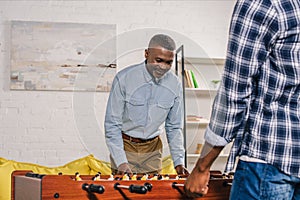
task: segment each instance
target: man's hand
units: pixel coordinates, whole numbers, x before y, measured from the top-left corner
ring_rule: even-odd
[[[132,175],[132,172],[128,164],[129,163],[121,163],[123,164],[119,165],[117,174],[125,175],[123,174],[126,173],[129,175]]]
[[[177,165],[175,168],[176,171],[178,175],[183,174],[189,175],[189,173],[187,169],[182,165]]]
[[[195,198],[200,197],[203,195],[207,194],[209,188],[208,187],[210,176],[210,172],[209,170],[201,172],[197,169],[195,167],[185,182],[185,191],[187,196]]]
[[[215,160],[218,156],[224,147],[225,146],[213,146],[206,142],[205,143],[202,150],[201,155],[191,173],[185,182],[185,191],[187,196],[192,197],[199,197],[208,193],[208,187],[210,176],[210,168]]]

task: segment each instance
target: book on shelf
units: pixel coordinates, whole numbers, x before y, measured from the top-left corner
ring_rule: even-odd
[[[199,143],[198,142],[196,149],[194,153],[196,154],[200,154],[202,150],[203,144]]]
[[[186,82],[186,86],[190,88],[194,87],[193,86],[192,84],[191,77],[189,75],[189,74],[188,70],[184,70],[184,76],[186,81],[184,82]]]
[[[187,115],[186,117],[186,121],[187,123],[198,124],[205,124],[205,125],[209,124],[209,120],[200,116],[194,115]]]
[[[194,86],[194,88],[198,88],[199,87],[196,79],[195,76],[194,72],[191,70],[190,69],[192,79]]]
[[[186,82],[186,86],[190,88],[198,88],[199,86],[194,73],[192,70],[185,70],[184,73]]]
[[[194,82],[192,76],[191,70],[186,70],[188,71],[188,75],[191,83],[191,88],[195,88]]]

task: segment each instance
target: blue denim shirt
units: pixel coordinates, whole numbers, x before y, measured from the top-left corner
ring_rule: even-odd
[[[170,71],[165,74],[160,80],[154,80],[147,70],[144,62],[142,63],[128,67],[118,72],[114,79],[112,89],[108,100],[105,119],[105,134],[107,146],[114,161],[117,166],[123,163],[128,162],[124,150],[121,132],[122,130],[128,135],[136,138],[149,139],[157,136],[163,133],[164,127],[166,132],[168,142],[174,165],[184,164],[184,154],[182,128],[183,128],[182,91],[182,86],[177,76]]]

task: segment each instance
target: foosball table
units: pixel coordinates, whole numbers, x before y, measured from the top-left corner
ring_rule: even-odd
[[[12,200],[53,200],[57,199],[70,200],[94,200],[107,199],[111,200],[118,199],[171,199],[190,199],[185,196],[184,187],[186,176],[168,175],[136,175],[129,177],[119,175],[111,176],[98,174],[94,176],[90,175],[79,175],[78,173],[74,175],[46,175],[33,173],[32,171],[14,171],[12,174]],[[204,196],[197,199],[204,200],[228,200],[233,177],[230,175],[224,175],[216,171],[212,171],[209,183],[209,192]]]

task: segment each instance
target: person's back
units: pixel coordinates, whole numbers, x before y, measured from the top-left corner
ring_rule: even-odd
[[[236,125],[242,128],[240,133],[242,141],[240,148],[239,156],[244,155],[251,157],[260,159],[279,168],[286,173],[300,177],[300,159],[297,158],[300,153],[300,109],[300,7],[300,2],[297,0],[284,0],[279,1],[265,0],[261,1],[247,1],[237,9],[243,10],[247,10],[248,15],[241,14],[237,20],[234,33],[231,40],[232,44],[244,43],[244,45],[239,44],[243,50],[230,48],[225,70],[225,76],[228,76],[227,80],[232,80],[234,76],[239,76],[230,87],[234,87],[238,88],[234,95],[238,97],[234,100],[244,103],[238,104],[237,109],[243,111],[244,119],[236,120]],[[245,123],[245,128],[240,125]]]
[[[213,110],[209,126],[206,131],[205,138],[209,150],[203,153],[195,168],[201,172],[194,171],[187,181],[186,189],[189,195],[193,196],[193,192],[206,194],[207,172],[216,157],[225,145],[234,140],[233,145],[226,168],[226,172],[234,170],[235,162],[238,158],[231,194],[231,199],[299,199],[300,191],[298,187],[300,183],[300,65],[300,0],[241,0],[236,3],[231,23],[226,61],[221,85],[213,105]],[[195,188],[193,184],[199,184]]]

